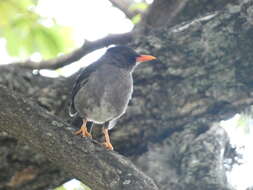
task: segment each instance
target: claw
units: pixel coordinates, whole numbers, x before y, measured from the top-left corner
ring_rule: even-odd
[[[113,147],[111,143],[105,142],[101,144],[105,147],[105,148],[109,150],[113,150]]]
[[[86,125],[87,121],[85,120],[83,120],[83,123],[80,129],[73,134],[78,135],[80,135],[80,133],[82,137],[88,137],[92,138],[92,136],[88,131]]]

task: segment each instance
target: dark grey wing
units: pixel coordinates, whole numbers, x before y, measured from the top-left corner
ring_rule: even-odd
[[[74,101],[75,96],[78,92],[82,86],[86,84],[91,73],[95,71],[101,64],[100,61],[97,61],[91,64],[87,67],[86,68],[82,68],[78,76],[77,77],[76,81],[73,87],[71,95],[71,100],[69,110],[69,114],[72,118],[73,117],[77,115],[77,112],[75,108]]]

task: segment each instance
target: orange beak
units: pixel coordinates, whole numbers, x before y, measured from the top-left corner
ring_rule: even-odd
[[[158,58],[155,57],[150,55],[141,55],[135,59],[137,60],[135,61],[140,62],[150,61]]]

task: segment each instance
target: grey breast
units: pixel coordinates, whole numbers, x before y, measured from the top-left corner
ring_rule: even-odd
[[[133,86],[133,81],[131,71],[126,70],[109,64],[104,64],[98,69],[90,75],[87,83],[83,86],[81,88],[76,95],[74,102],[77,110],[82,117],[87,119],[96,123],[103,123],[119,117],[125,113],[127,106],[132,94]]]

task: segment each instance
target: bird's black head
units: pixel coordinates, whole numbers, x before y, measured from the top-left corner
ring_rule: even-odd
[[[136,64],[136,62],[140,62],[147,61],[154,59],[155,59],[155,57],[147,55],[141,55],[137,53],[132,49],[126,46],[114,46],[116,47],[109,48],[106,53],[106,57],[107,56],[111,57],[111,62],[109,63],[119,67],[129,69],[133,69]]]

